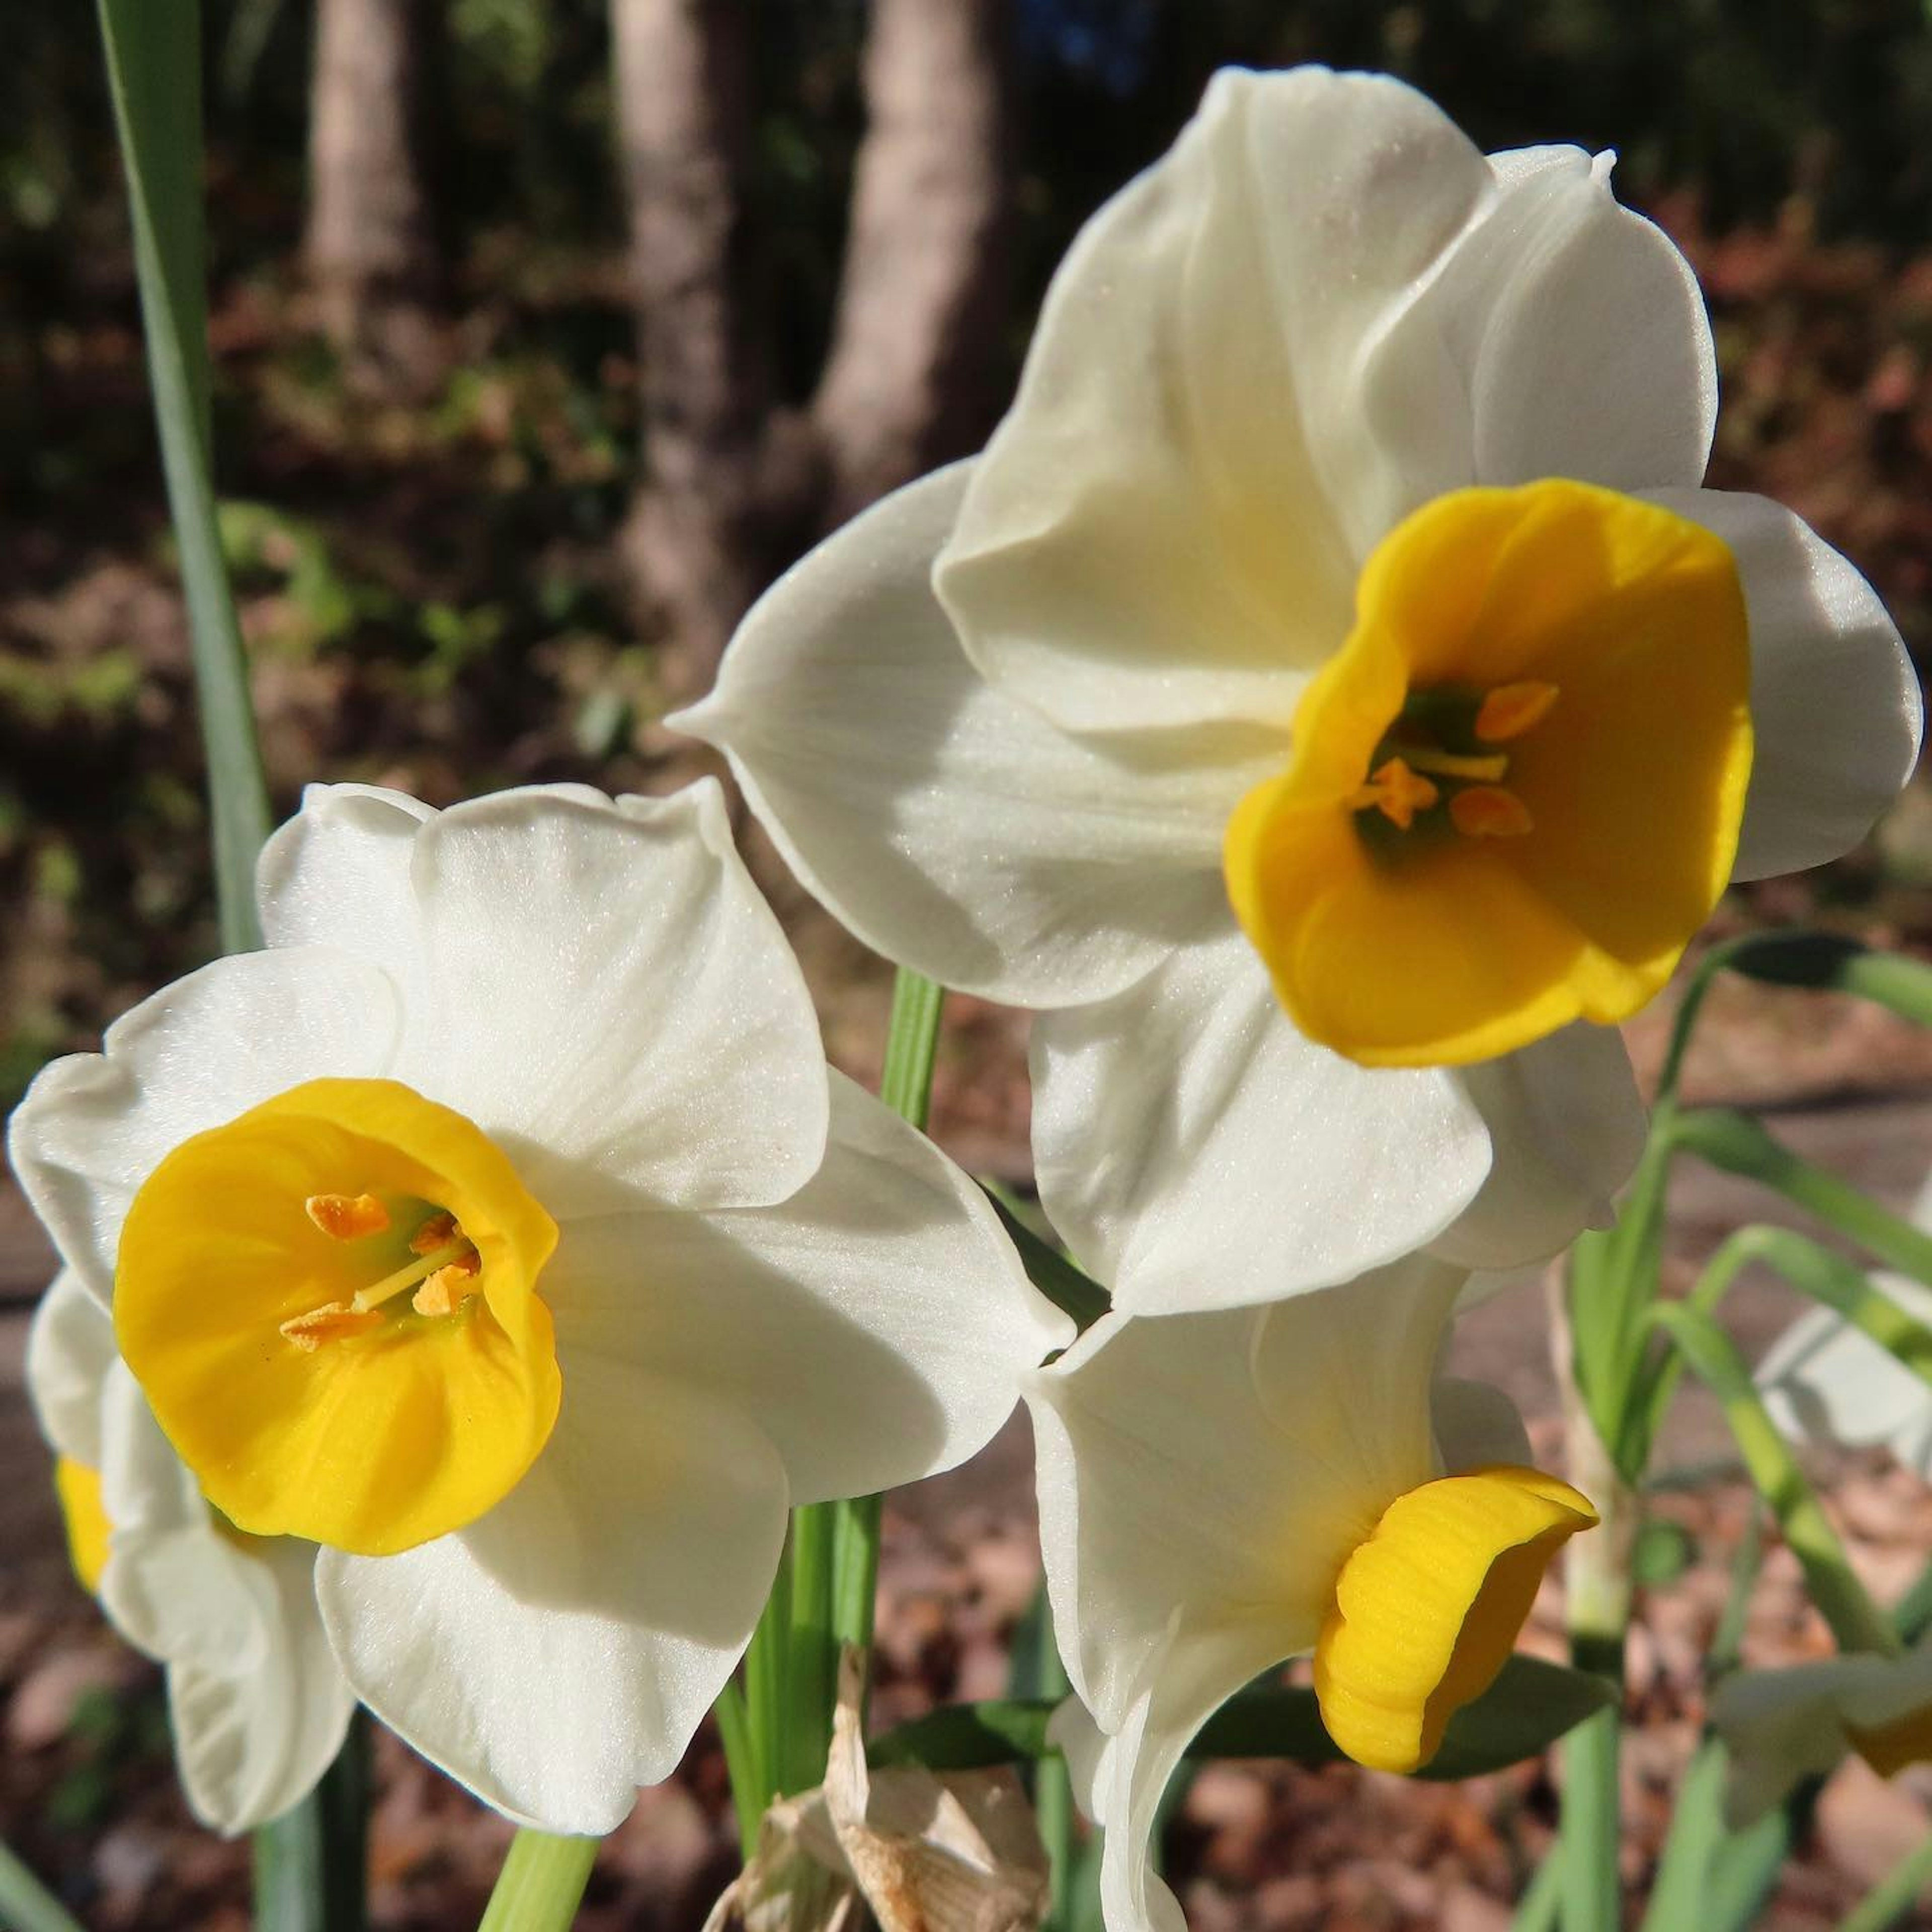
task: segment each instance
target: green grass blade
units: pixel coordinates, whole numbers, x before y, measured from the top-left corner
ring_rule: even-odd
[[[128,182],[146,347],[163,462],[188,610],[208,778],[215,874],[224,950],[245,950],[260,943],[252,882],[255,858],[269,828],[269,810],[240,633],[218,537],[212,481],[201,169],[200,16],[199,0],[100,0],[99,10],[110,84]]]
[[[81,1932],[81,1928],[26,1864],[8,1846],[0,1843],[0,1925],[8,1932]]]
[[[1929,1838],[1897,1864],[1840,1922],[1838,1932],[1884,1932],[1899,1922],[1932,1884],[1932,1838]]]
[[[255,1932],[362,1932],[366,1915],[367,1824],[370,1779],[368,1722],[359,1711],[352,1720],[341,1751],[310,1798],[252,1834]]]

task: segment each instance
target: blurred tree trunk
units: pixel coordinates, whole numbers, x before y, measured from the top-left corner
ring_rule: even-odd
[[[373,362],[379,374],[404,383],[422,376],[424,359],[432,354],[428,310],[440,292],[442,271],[431,187],[432,88],[440,52],[440,0],[318,0],[309,140],[310,197],[303,253],[324,328],[345,351]]]
[[[640,361],[644,468],[626,536],[628,559],[646,604],[661,616],[668,637],[660,667],[668,701],[684,701],[705,689],[730,630],[761,587],[770,567],[770,388],[762,338],[752,322],[755,300],[745,207],[745,176],[751,135],[750,22],[746,0],[611,0],[619,130],[628,200]]]
[[[993,418],[992,388],[1009,292],[1008,260],[1012,207],[1010,98],[1006,38],[1009,0],[874,0],[863,70],[868,129],[858,158],[850,232],[830,356],[812,410],[832,474],[827,524],[838,524],[890,489],[980,444]]]
[[[730,631],[761,590],[808,542],[891,488],[977,444],[993,418],[992,381],[1005,308],[1011,194],[1009,74],[1004,44],[1010,0],[874,0],[863,74],[868,126],[860,152],[831,349],[814,398],[804,412],[776,406],[745,196],[752,121],[748,0],[611,0],[620,133],[628,199],[641,360],[644,470],[627,533],[627,554],[642,600],[663,622],[664,695],[675,703],[706,689]]]

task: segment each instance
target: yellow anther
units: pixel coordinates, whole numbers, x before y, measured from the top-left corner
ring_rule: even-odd
[[[1478,838],[1508,838],[1523,836],[1534,830],[1534,821],[1527,806],[1514,793],[1496,785],[1473,785],[1454,796],[1449,803],[1450,816],[1456,830],[1467,836]]]
[[[478,1258],[473,1254],[440,1268],[425,1280],[411,1299],[414,1312],[428,1317],[450,1315],[464,1299],[480,1292]]]
[[[348,1242],[386,1231],[391,1224],[391,1216],[381,1200],[366,1192],[353,1196],[338,1193],[312,1195],[304,1200],[304,1213],[317,1228],[334,1240]]]
[[[306,1352],[314,1352],[326,1342],[337,1341],[363,1333],[380,1324],[382,1318],[379,1312],[361,1310],[345,1302],[328,1303],[280,1324],[280,1333],[297,1348]]]
[[[1402,758],[1387,760],[1354,794],[1350,803],[1354,810],[1378,809],[1402,831],[1408,830],[1417,812],[1432,809],[1441,796],[1438,788],[1426,778],[1418,777]]]
[[[439,1211],[424,1221],[412,1236],[409,1244],[412,1252],[420,1256],[428,1254],[443,1247],[460,1236],[460,1231],[454,1216],[447,1212]]]
[[[1557,700],[1560,690],[1554,683],[1531,680],[1497,686],[1486,694],[1478,712],[1474,726],[1474,736],[1481,742],[1490,743],[1505,742],[1525,734],[1544,719]]]

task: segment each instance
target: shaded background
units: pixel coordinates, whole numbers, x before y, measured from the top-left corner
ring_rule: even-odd
[[[783,563],[875,494],[979,443],[1010,394],[1046,275],[1097,201],[1166,147],[1217,65],[1316,59],[1391,70],[1430,92],[1486,148],[1561,140],[1619,151],[1618,188],[1690,252],[1712,302],[1725,397],[1712,480],[1792,504],[1874,578],[1923,664],[1932,622],[1932,24],[1919,0],[1690,0],[1652,8],[1604,0],[206,0],[208,178],[218,476],[277,806],[312,778],[395,783],[436,802],[530,779],[662,790],[694,769],[656,719],[699,689],[743,605]],[[0,1107],[52,1053],[92,1045],[106,1021],[216,945],[187,654],[141,361],[129,237],[91,10],[6,0],[0,92]],[[239,1923],[240,1856],[188,1833],[168,1780],[154,1677],[113,1647],[64,1574],[17,1384],[20,1333],[47,1264],[16,1196],[0,1192],[0,1449],[24,1474],[0,1516],[0,1828],[103,1927]],[[1179,1846],[1198,1925],[1492,1928],[1548,1837],[1549,1776],[1538,1767],[1448,1793],[1352,1773],[1214,1772],[1196,1786]],[[1692,1072],[1699,1091],[1784,1110],[1793,1134],[1895,1202],[1910,1198],[1932,1151],[1922,1098],[1932,1050],[1894,1024],[1822,1001],[1730,992]],[[984,1465],[895,1512],[883,1638],[885,1708],[1001,1688],[1008,1638],[1034,1580],[1023,1439],[1007,1439]],[[1723,1485],[1682,1506],[1684,1547],[1662,1565],[1634,1676],[1646,1730],[1630,1794],[1637,1885],[1696,1720],[1697,1634],[1743,1502]],[[721,1767],[704,1750],[607,1854],[584,1924],[694,1925],[730,1864]],[[471,1924],[505,1834],[392,1750],[376,1841],[380,1924]],[[1932,802],[1915,788],[1866,846],[1832,868],[1732,896],[1720,926],[1805,918],[1918,947],[1932,932]],[[1025,1180],[1025,1092],[1015,1022],[955,998],[934,1130],[968,1165]],[[753,852],[814,976],[836,1058],[876,1072],[882,973]],[[1895,1472],[1853,1460],[1834,1472],[1834,1499],[1877,1581],[1927,1550],[1932,1512]],[[1555,1437],[1532,1290],[1471,1342]],[[1861,1853],[1844,1832],[1814,1849],[1767,1923],[1822,1925],[1856,1885]],[[1912,1790],[1856,1786],[1840,1810],[1909,1842],[1926,1816]],[[1757,1209],[1716,1186],[1688,1201],[1679,1234],[1687,1256]],[[1822,1644],[1792,1586],[1775,1575],[1762,1641],[1783,1655]],[[1721,1449],[1692,1422],[1683,1456]]]

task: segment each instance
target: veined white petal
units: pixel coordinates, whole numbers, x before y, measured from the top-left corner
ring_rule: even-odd
[[[955,1466],[988,1442],[1018,1402],[1022,1377],[1072,1339],[1073,1324],[1034,1288],[982,1192],[932,1144],[853,1082],[833,1073],[831,1132],[824,1166],[796,1195],[777,1207],[700,1215],[611,1216],[569,1224],[543,1284],[560,1334],[572,1347],[650,1370],[752,1420],[778,1449],[794,1504],[874,1492]]]
[[[1106,1730],[1118,1731],[1172,1633],[1238,1630],[1266,1652],[1247,1672],[1312,1646],[1340,1565],[1393,1498],[1437,1474],[1429,1412],[1432,1366],[1461,1277],[1456,1270],[1414,1258],[1345,1286],[1255,1309],[1150,1318],[1109,1315],[1029,1385],[1035,1424],[1042,1544],[1058,1631],[1072,1684]]]
[[[98,1471],[102,1462],[100,1408],[105,1378],[118,1357],[111,1317],[71,1270],[62,1268],[45,1292],[29,1324],[23,1367],[27,1390],[41,1430],[57,1454]]]
[[[972,466],[960,464],[895,493],[839,531],[782,578],[746,617],[727,652],[712,694],[668,722],[724,749],[752,806],[799,878],[861,939],[886,956],[985,997],[1034,1006],[1096,998],[1130,982],[1210,917],[1222,900],[1220,847],[1227,817],[1241,796],[1286,755],[1276,736],[1239,728],[1085,744],[992,690],[968,662],[931,588],[932,560],[952,529]]]
[[[1160,1802],[1190,1742],[1213,1712],[1274,1660],[1264,1631],[1234,1628],[1197,1633],[1178,1624],[1168,1648],[1094,1768],[1094,1816],[1103,1831],[1100,1886],[1104,1919],[1109,1932],[1186,1932],[1184,1916],[1171,1888],[1153,1871],[1151,1838]]]
[[[770,1588],[784,1532],[788,1497],[778,1453],[760,1432],[720,1404],[676,1382],[560,1346],[566,1394],[556,1429],[539,1461],[505,1501],[470,1528],[395,1556],[370,1559],[326,1551],[317,1565],[317,1592],[332,1642],[351,1682],[377,1715],[432,1761],[501,1811],[552,1832],[603,1835],[632,1808],[637,1787],[668,1777],[742,1651]]]
[[[1437,1457],[1444,1474],[1456,1474],[1498,1466],[1530,1466],[1534,1460],[1523,1418],[1514,1402],[1502,1390],[1488,1383],[1468,1378],[1438,1375],[1432,1386],[1430,1403]]]
[[[1051,1220],[1084,1267],[1112,1286],[1117,1307],[1150,1316],[1258,1302],[1348,1279],[1435,1240],[1474,1196],[1490,1167],[1490,1137],[1456,1075],[1438,1070],[1366,1070],[1304,1040],[1281,1012],[1262,962],[1225,914],[1220,929],[1110,1000],[1037,1017],[1033,1032],[1034,1147],[1042,1200]]]
[[[718,788],[707,780],[668,800],[596,802],[524,790],[454,806],[424,826],[412,848],[412,878],[424,943],[427,998],[408,1010],[396,1076],[466,1114],[509,1151],[531,1190],[556,1218],[656,1205],[694,1208],[766,1204],[786,1198],[816,1170],[824,1150],[828,1105],[822,1042],[802,971],[733,846]]]
[[[68,1056],[44,1068],[11,1117],[8,1148],[14,1172],[64,1261],[104,1305],[110,1297],[122,1222],[134,1194],[163,1157],[190,1136],[230,1120],[252,1106],[307,1079],[326,1076],[378,1076],[389,1072],[398,1019],[392,982],[376,968],[329,948],[302,946],[221,958],[149,997],[107,1028],[101,1054]]]
[[[1355,577],[1365,549],[1384,532],[1395,486],[1360,404],[1360,362],[1492,190],[1484,158],[1429,101],[1396,81],[1310,68],[1270,75],[1222,72],[1170,154],[1110,202],[1080,234],[1048,291],[1016,400],[976,470],[935,582],[973,658],[996,687],[1074,730],[1126,730],[1213,719],[1287,724],[1306,674],[1338,646],[1350,628]]]
[[[1512,1268],[1558,1253],[1584,1228],[1608,1227],[1615,1220],[1615,1197],[1634,1172],[1648,1136],[1648,1118],[1619,1034],[1616,1028],[1577,1022],[1504,1057],[1460,1070],[1463,1090],[1479,1110],[1490,1135],[1495,1157],[1482,1187],[1462,1216],[1432,1244],[1432,1252],[1464,1268],[1486,1270]]]
[[[1932,1384],[1831,1308],[1816,1307],[1801,1316],[1771,1345],[1755,1372],[1773,1420],[1787,1436],[1850,1446],[1885,1444],[1904,1465],[1932,1480]],[[1904,1277],[1885,1274],[1872,1284],[1922,1324],[1932,1327],[1932,1291]]]
[[[1922,701],[1916,676],[1896,627],[1866,580],[1792,512],[1762,496],[1717,491],[1655,490],[1645,495],[1712,530],[1731,547],[1744,584],[1750,631],[1754,758],[1735,873],[1746,880],[1802,869],[1836,857],[1862,838],[1908,780],[1917,758],[1922,726]]]
[[[1430,495],[1473,484],[1506,485],[1559,476],[1627,490],[1699,483],[1708,459],[1718,404],[1714,355],[1702,296],[1688,262],[1658,228],[1616,202],[1610,184],[1610,158],[1553,146],[1490,157],[1496,188],[1430,280],[1366,356],[1360,382],[1364,412],[1396,459],[1387,472],[1403,493],[1382,504],[1363,534],[1370,540]]]
[[[339,1749],[355,1701],[327,1644],[314,1594],[314,1546],[290,1538],[237,1540],[218,1528],[192,1476],[165,1441],[130,1373],[117,1360],[102,1385],[103,1502],[112,1529],[100,1592],[104,1609],[124,1638],[165,1665],[178,1764],[191,1808],[203,1822],[227,1834],[250,1829],[286,1810],[308,1793]]]
[[[416,835],[436,814],[410,795],[385,788],[345,784],[306,787],[299,811],[272,833],[257,861],[256,890],[265,938],[271,947],[320,944],[352,952],[392,968],[409,961],[419,944],[409,865]]]
[[[1886,1673],[1883,1659],[1840,1656],[1816,1663],[1775,1670],[1737,1672],[1720,1683],[1710,1702],[1708,1720],[1727,1748],[1731,1762],[1724,1806],[1726,1826],[1732,1830],[1744,1829],[1778,1805],[1802,1781],[1832,1770],[1850,1748],[1838,1705],[1846,1689]]]
[[[268,1651],[260,1669],[244,1673],[188,1660],[170,1666],[166,1674],[171,1725],[183,1786],[196,1816],[217,1830],[231,1834],[254,1828],[286,1812],[310,1794],[340,1748],[356,1702],[327,1642],[314,1595],[314,1549],[290,1539],[274,1539],[252,1558],[266,1571],[274,1590]]]

